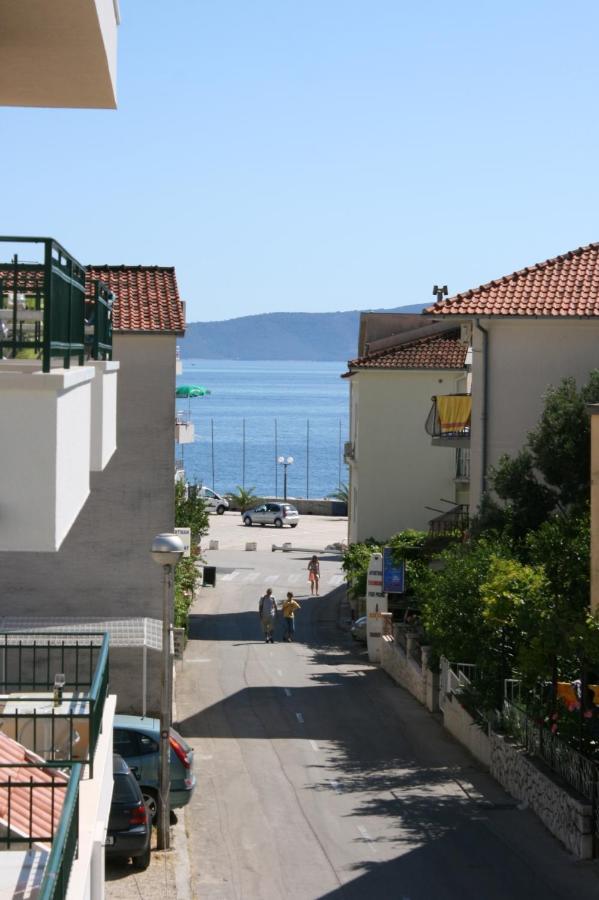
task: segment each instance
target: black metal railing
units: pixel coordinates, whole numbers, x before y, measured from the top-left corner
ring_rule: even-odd
[[[0,245],[11,245],[11,251],[23,247],[23,253],[37,254],[43,257],[42,261],[29,261],[14,251],[9,261],[0,261],[0,358],[41,358],[43,372],[50,372],[52,358],[60,358],[64,367],[69,368],[74,358],[80,366],[84,364],[85,354],[86,305],[91,316],[90,301],[86,304],[86,275],[84,267],[53,238],[8,236],[0,236]],[[111,295],[105,285],[100,284],[94,288],[93,306],[96,318],[92,339],[92,355],[96,358],[110,358],[112,352]]]
[[[0,637],[0,693],[7,694],[1,714],[4,731],[47,761],[66,765],[81,762],[89,764],[89,776],[93,779],[93,763],[101,726],[105,701],[108,693],[109,665],[108,661],[109,639],[106,633],[79,636],[57,633],[1,632]],[[57,698],[55,682],[57,672],[64,674],[64,683]]]
[[[524,709],[504,699],[501,721],[502,728],[532,755],[540,759],[573,788],[594,804],[599,780],[599,767],[596,762],[583,755],[560,738],[549,729],[543,719],[533,717]]]
[[[0,813],[0,848],[9,849],[26,845],[30,847],[35,843],[52,843],[60,820],[69,783],[69,775],[38,762],[26,761],[24,762],[0,763],[0,796],[2,803]],[[32,775],[27,775],[27,771],[32,771]],[[45,780],[41,775],[48,775]]]
[[[456,532],[464,533],[469,528],[469,506],[465,504],[457,504],[454,508],[443,513],[429,521],[429,533],[432,535],[446,534]]]
[[[470,438],[470,431],[471,419],[469,410],[462,420],[454,421],[444,421],[439,413],[438,397],[432,396],[432,405],[425,423],[425,431],[433,438],[441,438],[448,441]],[[448,398],[456,397],[454,398],[470,397],[470,394],[460,393],[454,393],[456,394],[444,395]]]

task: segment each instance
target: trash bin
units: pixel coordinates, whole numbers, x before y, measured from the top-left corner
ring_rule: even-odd
[[[203,566],[203,586],[210,586],[214,587],[216,582],[216,566]]]

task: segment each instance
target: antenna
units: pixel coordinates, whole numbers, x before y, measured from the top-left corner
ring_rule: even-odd
[[[437,302],[441,302],[443,298],[448,295],[448,289],[447,285],[439,286],[435,284],[433,288],[432,293],[436,298]]]

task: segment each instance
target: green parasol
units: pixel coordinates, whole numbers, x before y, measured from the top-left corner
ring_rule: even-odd
[[[196,385],[179,385],[176,389],[176,398],[188,398],[188,416],[190,416],[190,402],[192,398],[205,396],[211,394],[211,391],[202,386]]]

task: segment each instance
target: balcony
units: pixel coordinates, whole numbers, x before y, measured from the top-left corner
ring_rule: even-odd
[[[183,374],[183,367],[181,355],[181,350],[179,344],[176,347],[176,370],[175,374],[178,376]]]
[[[470,446],[470,438],[472,399],[470,394],[451,394],[432,397],[432,406],[425,424],[425,430],[431,436],[433,446],[458,447],[466,448]]]
[[[74,896],[84,896],[84,886],[90,884],[90,871],[101,871],[103,833],[109,815],[112,775],[112,723],[115,697],[108,698],[108,637],[104,634],[71,635],[29,631],[0,633],[0,700],[2,704],[0,736],[0,893],[4,896],[17,896],[17,885],[27,882],[33,896],[46,898],[65,897],[70,887]],[[56,672],[64,673],[65,687],[55,688]]]
[[[86,285],[85,270],[63,247],[51,238],[0,237],[0,249],[7,262],[0,261],[0,417],[3,423],[2,442],[3,466],[0,472],[0,550],[57,551],[89,494],[90,471],[103,471],[116,448],[116,390],[118,363],[112,361],[112,305],[115,298],[100,281]]]
[[[469,507],[464,504],[458,504],[453,508],[440,514],[440,515],[429,521],[429,533],[432,535],[445,535],[458,533],[463,534],[468,530],[469,524]]]
[[[175,419],[175,440],[177,444],[182,444],[193,443],[195,439],[195,429],[194,424],[189,415],[177,411]]]
[[[2,53],[0,57],[0,106],[86,108],[116,108],[116,55],[119,18],[118,0],[82,0],[53,3],[41,0],[0,4],[0,32],[2,36]]]
[[[344,464],[348,464],[355,460],[355,446],[353,442],[349,441],[344,443],[343,452],[343,458]]]

